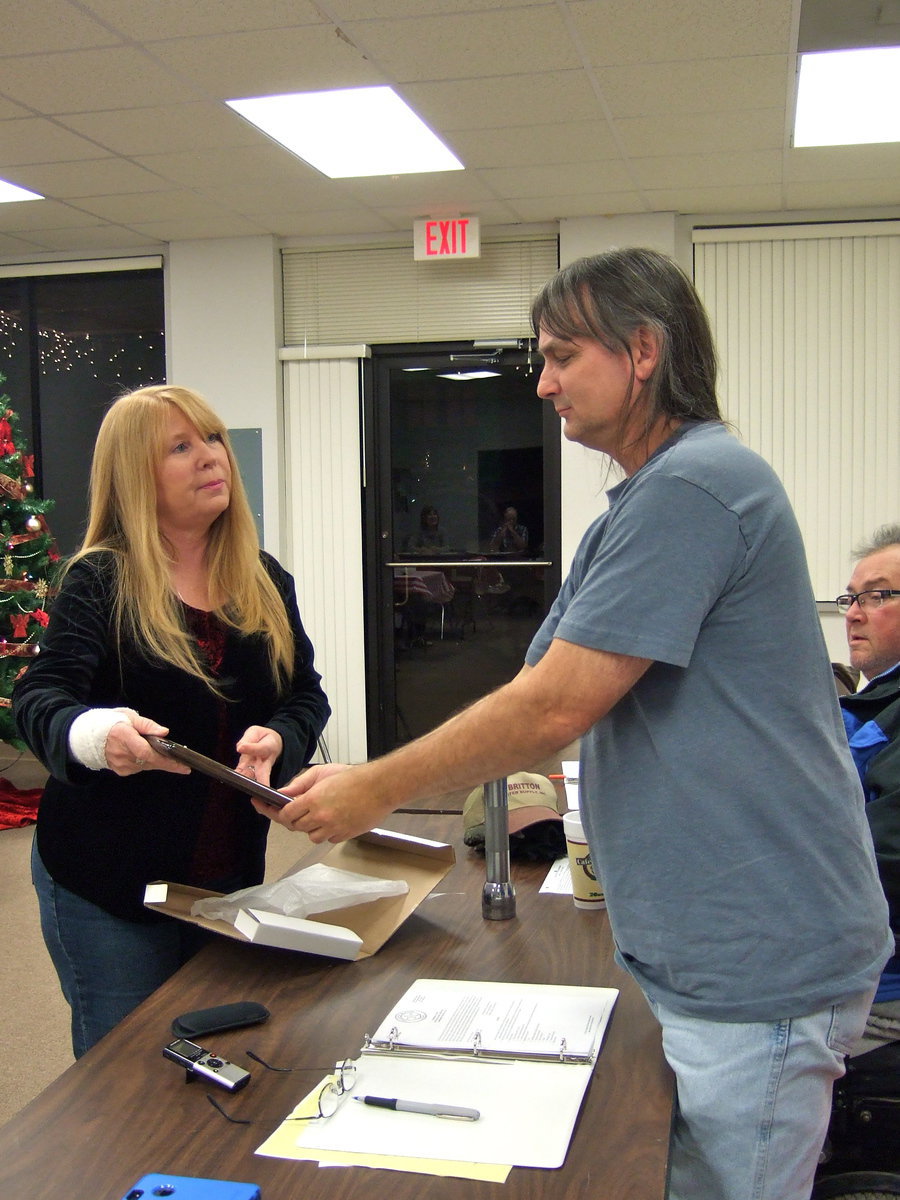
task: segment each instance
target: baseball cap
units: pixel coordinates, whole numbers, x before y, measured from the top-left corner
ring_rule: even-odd
[[[556,790],[548,777],[528,772],[519,772],[507,776],[508,818],[511,857],[541,861],[550,861],[565,855],[566,847],[562,818],[558,811]],[[485,840],[484,785],[475,788],[468,796],[463,807],[464,841],[466,845],[483,849]]]

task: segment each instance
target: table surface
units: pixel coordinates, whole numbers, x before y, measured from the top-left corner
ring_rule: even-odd
[[[461,843],[459,818],[396,814],[385,826],[454,844],[459,862],[374,957],[349,963],[217,938],[0,1131],[0,1195],[5,1200],[90,1196],[92,1200],[119,1200],[139,1176],[155,1171],[258,1183],[264,1200],[381,1200],[483,1200],[502,1185],[509,1200],[656,1200],[664,1195],[673,1090],[657,1027],[635,983],[615,965],[606,912],[576,910],[569,896],[538,894],[547,866],[513,863],[518,915],[508,921],[485,921],[480,912],[485,862]],[[514,1168],[503,1185],[356,1167],[320,1169],[315,1164],[256,1156],[253,1152],[336,1060],[353,1056],[396,999],[418,977],[562,983],[620,988],[620,993],[564,1166],[556,1171]],[[182,1012],[238,1000],[257,1000],[272,1012],[266,1024],[202,1038],[204,1046],[251,1070],[251,1084],[236,1096],[212,1088],[226,1111],[253,1124],[231,1124],[208,1103],[202,1082],[187,1083],[177,1067],[162,1057],[173,1017]],[[245,1058],[249,1048],[273,1065],[311,1068],[295,1074],[270,1072]],[[8,1037],[15,1028],[14,1014],[8,1014]]]

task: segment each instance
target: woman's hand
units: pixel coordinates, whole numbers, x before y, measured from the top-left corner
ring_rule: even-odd
[[[125,777],[147,770],[160,770],[178,774],[190,774],[190,769],[187,765],[155,752],[141,734],[149,734],[165,738],[169,729],[147,717],[128,711],[125,715],[126,719],[118,722],[111,727],[106,739],[105,754],[107,765],[117,775]]]
[[[235,768],[236,771],[266,786],[270,786],[272,767],[283,752],[283,740],[280,734],[271,728],[260,726],[250,726],[235,746],[240,758]]]

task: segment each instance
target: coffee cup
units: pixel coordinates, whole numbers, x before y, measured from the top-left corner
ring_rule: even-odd
[[[601,884],[596,877],[592,863],[590,851],[578,811],[572,811],[563,815],[563,824],[573,889],[573,899],[576,907],[587,909],[598,909],[605,908],[605,899]]]

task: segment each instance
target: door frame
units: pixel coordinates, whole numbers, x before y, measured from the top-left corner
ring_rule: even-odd
[[[388,372],[403,359],[434,365],[435,360],[456,355],[491,355],[494,342],[411,343],[371,346],[371,357],[363,363],[362,378],[363,434],[363,521],[366,670],[366,715],[370,758],[388,752],[395,744],[388,731],[393,724],[396,705],[394,670],[394,615],[393,570],[384,564],[395,559],[391,505],[392,477],[390,406],[387,385]],[[559,421],[550,404],[542,407],[544,557],[553,565],[545,571],[545,610],[549,608],[561,584],[561,451]],[[535,339],[517,339],[512,345],[500,339],[504,362],[514,365],[527,362],[529,354],[536,355]],[[535,388],[541,361],[535,358]]]

